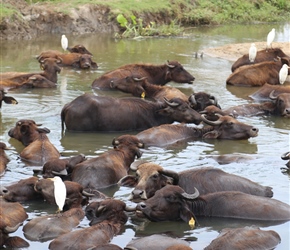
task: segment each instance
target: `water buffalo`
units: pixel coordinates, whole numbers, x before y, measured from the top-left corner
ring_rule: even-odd
[[[67,50],[72,53],[76,53],[85,54],[92,55],[92,53],[87,50],[83,45],[79,44],[77,45],[76,45],[72,47],[67,47]]]
[[[231,250],[236,249],[234,250],[252,249],[259,250],[270,249],[274,249],[281,241],[279,234],[272,230],[265,231],[253,226],[252,227],[236,228],[224,228],[221,232],[219,236],[211,242],[209,246],[205,247],[204,250]]]
[[[74,68],[83,69],[94,69],[98,68],[98,67],[97,63],[92,60],[92,55],[87,54],[75,53],[62,53],[57,51],[49,50],[51,51],[46,51],[41,53],[36,59],[40,62],[45,59],[50,58],[54,58],[60,60],[59,65],[62,66],[70,66]]]
[[[178,250],[190,250],[189,243],[186,241],[181,239],[175,238],[170,237],[165,235],[155,235],[134,239],[129,242],[124,249],[125,250],[137,250],[135,249],[142,250],[157,250],[155,249],[162,250],[168,250],[171,247],[177,246],[179,247],[175,249]]]
[[[69,169],[73,169],[74,168],[76,164],[80,163],[86,160],[86,159],[85,155],[81,154],[67,158],[55,159],[47,161],[43,166],[43,172],[42,170],[43,178],[52,178],[55,176],[66,176],[69,174],[70,174],[67,170]]]
[[[75,230],[71,232],[62,235],[53,240],[49,245],[49,249],[53,250],[64,249],[78,250],[81,249],[99,249],[96,247],[104,244],[108,244],[114,236],[118,234],[121,230],[123,226],[127,221],[128,217],[124,211],[128,210],[125,203],[122,201],[111,199],[108,199],[101,201],[94,205],[95,210],[90,210],[89,205],[88,208],[92,217],[90,224],[90,227],[79,230]]]
[[[145,97],[152,98],[158,101],[163,101],[164,97],[168,99],[179,98],[186,102],[187,101],[190,103],[192,108],[198,111],[203,110],[206,106],[211,105],[215,105],[221,107],[217,103],[217,99],[212,95],[202,92],[194,93],[189,97],[182,92],[178,89],[170,86],[162,86],[156,85],[149,83],[146,77],[142,77],[133,75],[122,78],[111,80],[111,87],[127,93],[130,93],[135,96],[140,97]]]
[[[92,88],[101,89],[111,89],[111,81],[133,75],[138,75],[142,77],[146,77],[148,81],[152,84],[159,85],[164,85],[169,82],[172,81],[179,83],[192,83],[195,79],[190,73],[186,71],[180,63],[176,61],[168,61],[167,63],[162,65],[144,64],[130,64],[124,65],[114,70],[108,72],[93,81]]]
[[[290,93],[290,86],[272,85],[271,85],[267,83],[260,88],[252,94],[249,97],[255,100],[261,101],[265,100],[269,100],[271,98],[269,97],[271,92],[275,91],[275,95],[277,95],[283,93]]]
[[[60,155],[58,151],[50,141],[46,134],[50,132],[50,130],[46,128],[41,128],[37,127],[42,125],[40,124],[36,124],[34,120],[22,119],[17,121],[15,127],[10,129],[8,133],[9,136],[21,142],[25,147],[20,154],[20,156],[23,160],[43,165],[47,161],[52,159],[56,159],[60,157]]]
[[[5,150],[9,150],[8,149],[5,143],[1,142],[0,143],[0,178],[3,174],[4,176],[5,171],[7,167],[7,165],[9,161],[9,159],[5,152]]]
[[[37,192],[34,188],[35,184],[37,183],[38,179],[37,177],[33,176],[19,181],[16,183],[11,184],[7,186],[1,187],[1,191],[0,195],[2,195],[5,200],[13,202],[18,201],[18,202],[25,201],[33,200],[42,199],[42,195]]]
[[[61,112],[62,130],[64,130],[64,122],[68,131],[122,131],[141,130],[167,123],[173,123],[174,121],[200,124],[200,118],[200,114],[191,108],[188,103],[176,98],[162,102],[153,102],[134,97],[122,98],[115,98],[103,96],[96,96],[92,94],[85,93],[64,106]]]
[[[0,204],[1,202],[0,211],[0,245],[1,249],[4,245],[7,248],[25,248],[29,247],[29,245],[26,241],[21,238],[17,236],[11,237],[9,237],[9,234],[15,232],[19,227],[28,217],[28,216],[25,210],[21,204],[17,202],[13,202],[13,203],[5,201],[1,196],[0,198]]]
[[[83,197],[85,196],[87,197],[92,195],[84,191],[82,186],[78,183],[70,181],[64,181],[64,183],[66,187],[66,198],[64,207],[64,211],[66,211],[72,208],[77,208],[86,203],[88,199]],[[41,179],[36,182],[34,188],[36,192],[40,193],[45,200],[50,204],[56,204],[55,198],[54,195],[54,185],[52,180],[48,178],[49,179]]]
[[[7,104],[18,104],[17,100],[14,98],[10,96],[6,96],[7,93],[6,93],[2,87],[0,87],[0,108],[2,107],[2,103],[3,101]],[[1,82],[0,80],[0,84],[1,86]]]
[[[54,83],[57,83],[57,74],[61,72],[61,68],[59,66],[60,61],[59,59],[51,58],[47,58],[40,61],[40,68],[44,71],[42,72],[23,73],[21,72],[9,72],[1,73],[0,76],[1,81],[0,84],[4,88],[11,88],[10,85],[12,85],[12,87],[17,86],[22,86],[22,84],[35,75],[39,75]]]
[[[290,59],[290,57],[283,52],[280,48],[275,48],[271,49],[265,49],[258,51],[257,52],[254,63],[258,63],[266,61],[273,61],[274,59],[285,57]],[[241,66],[250,64],[254,64],[249,60],[249,54],[246,54],[236,60],[233,64],[231,70],[233,72],[238,68]]]
[[[216,121],[211,121],[205,118],[205,115],[201,115],[202,119],[206,124],[211,125],[201,128],[194,127],[192,126],[188,126],[184,124],[165,124],[147,129],[136,134],[136,137],[143,141],[147,148],[149,146],[153,146],[164,147],[173,144],[177,142],[184,141],[196,140],[201,138],[210,139],[218,139],[239,140],[248,139],[251,137],[255,137],[258,135],[259,129],[250,125],[240,122],[231,116],[226,115],[224,116],[218,115],[219,119]]]
[[[272,188],[267,186],[263,186],[250,180],[237,175],[227,173],[220,169],[211,167],[194,168],[187,170],[178,173],[174,171],[165,169],[159,165],[148,162],[142,163],[142,160],[138,166],[138,162],[132,164],[130,168],[136,171],[136,176],[129,175],[124,177],[119,181],[119,185],[134,186],[134,190],[132,191],[129,199],[147,199],[153,196],[156,191],[167,185],[178,185],[188,193],[193,193],[196,187],[199,191],[200,195],[204,195],[210,193],[222,191],[238,191],[258,196],[271,197],[273,196]]]
[[[154,196],[138,204],[136,208],[136,214],[139,216],[144,216],[152,221],[169,221],[181,220],[188,222],[196,216],[228,218],[263,221],[281,222],[290,221],[290,205],[272,198],[257,196],[235,191],[225,191],[206,194],[199,197],[199,193],[197,188],[193,194],[189,194],[182,189],[181,187],[173,185],[167,185],[156,192]]]
[[[72,180],[79,183],[86,189],[95,189],[107,187],[111,185],[116,184],[123,176],[127,175],[130,165],[134,161],[136,157],[140,159],[141,155],[140,148],[144,148],[144,144],[133,135],[124,135],[113,140],[114,149],[108,151],[104,153],[97,157],[92,158],[85,161],[76,165],[72,172],[71,176]]]
[[[233,72],[226,80],[226,84],[230,85],[241,86],[261,86],[267,83],[273,85],[280,85],[279,78],[279,72],[283,64],[287,64],[289,67],[289,60],[284,57],[279,60],[275,61],[267,61],[251,65],[245,65],[240,67]]]
[[[284,160],[289,160],[286,164],[286,165],[290,170],[290,152],[287,152],[281,156],[281,159]]]
[[[33,241],[47,241],[55,238],[65,233],[69,232],[78,225],[83,218],[84,218],[85,214],[81,207],[76,208],[72,208],[62,213],[53,214],[34,218],[25,224],[23,228],[23,231],[26,238]]]

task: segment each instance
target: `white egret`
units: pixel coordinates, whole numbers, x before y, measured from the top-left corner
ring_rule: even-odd
[[[280,70],[279,73],[279,80],[280,84],[284,84],[284,82],[285,82],[288,75],[288,68],[290,68],[287,64],[283,64],[283,65]]]
[[[249,49],[249,58],[250,62],[254,62],[257,54],[257,49],[254,43],[252,43]]]
[[[48,178],[54,182],[54,193],[55,201],[58,207],[58,211],[56,212],[61,212],[65,203],[66,197],[66,187],[64,183],[60,177],[56,176],[53,178]]]
[[[66,51],[68,47],[68,41],[67,37],[63,34],[61,38],[61,45],[64,51]]]
[[[274,41],[275,35],[275,28],[274,28],[268,33],[267,38],[267,48],[270,47],[272,47],[272,42]]]

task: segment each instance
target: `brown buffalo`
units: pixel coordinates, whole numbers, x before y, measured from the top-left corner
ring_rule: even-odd
[[[73,169],[75,166],[77,164],[86,160],[85,155],[82,154],[78,155],[68,158],[55,159],[47,161],[43,166],[43,172],[42,170],[43,178],[52,178],[55,176],[66,176],[70,174],[67,170],[69,169]]]
[[[92,217],[90,224],[90,227],[78,230],[73,231],[62,235],[53,240],[49,245],[49,249],[53,250],[64,249],[78,250],[83,249],[98,249],[97,247],[101,245],[108,244],[114,236],[118,234],[122,229],[128,218],[125,212],[128,210],[125,203],[122,201],[111,199],[107,199],[93,204],[94,209],[92,211],[89,204],[88,208]]]
[[[123,135],[118,138],[113,140],[114,149],[108,151],[104,153],[97,157],[92,158],[85,161],[76,165],[76,166],[73,170],[71,177],[73,181],[80,183],[85,189],[97,189],[107,187],[111,185],[115,184],[123,177],[127,175],[130,165],[136,158],[140,158],[141,156],[140,148],[144,148],[144,144],[133,135]]]
[[[14,83],[18,86],[20,85],[20,86],[31,77],[35,75],[39,75],[54,83],[57,83],[57,74],[61,72],[61,68],[59,66],[60,61],[59,59],[51,58],[47,58],[40,61],[40,68],[44,71],[42,72],[23,73],[21,72],[9,72],[1,73],[0,76],[1,81],[0,84],[3,88],[10,88],[10,85]]]
[[[9,136],[21,142],[25,147],[20,154],[20,156],[23,160],[39,164],[43,164],[47,161],[53,159],[57,159],[61,156],[58,151],[49,140],[46,134],[50,132],[50,130],[46,128],[38,128],[42,124],[37,124],[32,120],[23,119],[16,122],[15,127],[10,129],[8,133]]]
[[[174,171],[165,169],[159,165],[149,162],[141,163],[141,164],[136,167],[137,163],[131,165],[131,170],[136,170],[136,176],[129,175],[123,178],[119,181],[119,185],[134,186],[134,190],[131,192],[130,199],[147,199],[153,196],[156,191],[167,185],[178,185],[189,193],[193,193],[196,187],[199,191],[200,195],[204,195],[210,193],[224,191],[238,191],[258,196],[271,197],[273,196],[272,188],[267,186],[263,186],[248,179],[232,174],[227,173],[220,169],[211,167],[195,168],[183,171],[178,173]]]
[[[84,218],[85,214],[81,207],[76,208],[72,208],[67,211],[60,213],[49,215],[34,218],[24,225],[23,230],[25,237],[30,240],[35,241],[47,241],[55,238],[61,235],[69,232],[78,225],[79,225],[80,221]]]
[[[205,247],[204,250],[231,250],[236,249],[234,250],[253,249],[258,250],[271,249],[275,249],[276,247],[281,241],[279,234],[272,230],[265,231],[255,227],[245,227],[243,228],[224,228],[221,232],[219,236],[211,242],[209,246]]]
[[[130,64],[124,65],[114,70],[108,72],[93,81],[92,88],[99,89],[111,89],[111,81],[133,75],[138,75],[142,77],[146,77],[148,81],[152,84],[159,85],[164,85],[169,82],[172,81],[179,83],[192,83],[195,79],[190,73],[186,71],[180,63],[176,61],[168,61],[167,63],[162,65],[144,64]]]
[[[221,139],[238,140],[247,139],[251,137],[257,137],[259,129],[250,125],[240,122],[231,116],[226,115],[221,117],[219,114],[219,119],[216,121],[211,121],[207,119],[202,115],[201,117],[206,124],[210,125],[210,127],[199,128],[182,124],[165,124],[158,126],[153,127],[136,134],[136,137],[143,141],[146,147],[151,146],[165,147],[180,141],[189,141],[196,140],[201,138],[208,139]]]
[[[57,51],[49,50],[51,51],[46,51],[41,53],[36,59],[40,62],[48,58],[54,58],[60,60],[59,66],[70,66],[74,68],[83,69],[94,69],[98,68],[98,67],[97,63],[92,60],[92,55],[87,54],[73,53],[62,53]]]
[[[36,177],[28,177],[30,178],[23,179],[19,181],[16,183],[11,184],[7,186],[1,187],[1,194],[5,200],[13,202],[18,201],[18,202],[25,201],[40,199],[42,198],[42,195],[35,191],[34,187],[38,180],[38,178]]]
[[[290,86],[278,85],[271,85],[267,83],[260,88],[252,94],[248,97],[250,97],[255,100],[261,101],[265,100],[269,100],[271,98],[269,97],[271,92],[275,91],[275,95],[277,95],[283,93],[290,93]]]
[[[234,117],[243,116],[271,115],[277,115],[285,117],[290,117],[290,93],[283,93],[276,95],[273,90],[269,95],[269,98],[274,101],[270,101],[259,103],[251,103],[239,105],[225,109],[221,110],[215,106],[212,105],[207,107],[203,111],[199,112],[206,115],[207,120],[217,120],[218,118],[217,114],[224,115],[229,115]]]
[[[3,101],[7,104],[18,104],[17,100],[14,98],[10,96],[6,96],[6,93],[2,87],[0,87],[0,108],[2,107],[2,103]],[[1,82],[0,80],[0,84],[1,86]]]
[[[283,52],[280,48],[275,48],[271,49],[265,49],[258,51],[257,50],[257,54],[255,58],[254,64],[266,61],[272,61],[280,57],[280,58],[285,57],[290,59],[290,57]],[[235,63],[233,64],[231,69],[233,73],[237,68],[239,68],[240,66],[252,64],[249,59],[249,54],[246,54],[241,57],[237,59]]]
[[[254,87],[255,86],[261,86],[267,83],[273,85],[280,85],[279,78],[279,72],[283,64],[289,65],[289,60],[284,57],[279,60],[275,61],[267,61],[251,65],[246,65],[242,66],[237,69],[227,78],[226,83],[229,85]]]
[[[290,170],[290,152],[287,152],[281,156],[281,159],[284,160],[289,160],[286,164],[286,165]]]
[[[164,102],[153,102],[134,97],[122,98],[119,99],[105,96],[97,96],[87,93],[78,97],[64,106],[61,112],[62,130],[64,130],[64,123],[68,131],[124,131],[141,130],[162,124],[171,123],[175,121],[200,124],[200,114],[199,114],[189,106],[189,104],[178,98],[171,99]]]
[[[9,237],[9,234],[15,232],[19,227],[28,217],[28,216],[23,207],[20,203],[16,202],[11,203],[6,201],[0,197],[0,205],[1,203],[0,210],[0,248],[4,247],[13,249],[16,248],[25,248],[29,247],[29,243],[17,236],[11,237]]]
[[[173,185],[167,185],[156,192],[154,196],[138,204],[136,208],[137,215],[144,216],[152,221],[172,221],[181,220],[188,222],[197,216],[210,217],[230,218],[235,219],[255,220],[273,222],[284,222],[290,220],[290,205],[271,198],[265,197],[257,196],[235,191],[229,191],[210,193],[199,197],[199,193],[197,188],[193,194],[189,194],[182,189],[181,187]]]
[[[190,96],[189,97],[182,92],[178,89],[170,86],[162,86],[156,85],[149,83],[146,77],[143,77],[131,75],[123,78],[115,79],[111,81],[111,87],[127,93],[130,93],[135,96],[140,97],[145,97],[152,98],[158,101],[163,101],[165,98],[170,99],[175,98],[179,98],[186,102],[188,101],[191,105],[192,108],[198,111],[203,110],[206,106],[211,105],[215,105],[219,107],[217,103],[217,99],[213,96],[204,92],[195,93]]]
[[[142,250],[167,250],[171,249],[173,250],[175,248],[169,248],[172,247],[177,246],[179,247],[175,249],[178,250],[190,250],[189,244],[188,242],[184,240],[163,235],[155,235],[134,239],[129,242],[124,249],[125,250],[137,250],[135,249]]]
[[[5,143],[1,142],[0,143],[0,176],[4,175],[5,171],[7,167],[7,165],[9,161],[9,159],[5,152],[5,150],[9,150],[8,149]]]
[[[83,187],[79,184],[75,182],[69,181],[64,181],[64,183],[66,187],[66,198],[64,207],[64,211],[66,211],[72,208],[77,208],[87,202],[87,197],[91,195],[83,190]],[[45,200],[50,204],[56,204],[54,194],[54,184],[52,180],[48,178],[49,179],[41,179],[36,182],[34,188],[36,192],[40,193]],[[86,196],[85,198],[82,196]]]
[[[72,47],[68,47],[67,50],[72,53],[76,53],[85,54],[92,55],[92,53],[87,50],[83,45],[79,44],[77,45],[76,45]]]

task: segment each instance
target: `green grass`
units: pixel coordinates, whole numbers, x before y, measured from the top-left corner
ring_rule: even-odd
[[[13,8],[13,6],[6,4],[1,4],[0,7],[0,21],[3,18],[13,16],[11,15],[15,14],[19,12],[17,10]]]

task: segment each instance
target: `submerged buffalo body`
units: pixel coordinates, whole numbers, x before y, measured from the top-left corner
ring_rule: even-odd
[[[137,98],[126,98],[116,99],[111,97],[97,96],[88,93],[78,97],[74,100],[64,106],[61,112],[62,128],[64,130],[64,122],[68,131],[121,131],[140,130],[166,123],[173,123],[174,121],[185,122],[198,122],[201,116],[189,106],[189,104],[179,99],[174,99],[164,102],[152,102]]]

